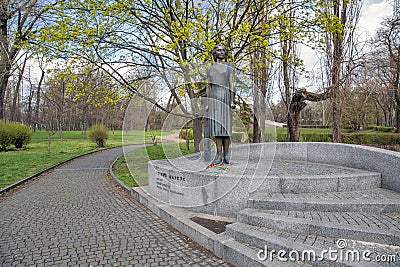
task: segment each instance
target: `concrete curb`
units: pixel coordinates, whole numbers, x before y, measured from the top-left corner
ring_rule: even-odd
[[[112,170],[115,163],[116,163],[120,156],[118,156],[111,164],[109,167],[109,172],[111,176],[115,181],[116,182],[121,186],[124,191],[129,192],[131,191],[131,188],[130,188],[123,183],[117,178],[113,172],[113,170]]]
[[[72,157],[68,159],[58,163],[43,170],[30,176],[23,179],[15,183],[4,188],[0,189],[0,194],[2,194],[16,188],[17,187],[31,180],[32,179],[37,177],[45,173],[55,169],[59,167],[64,164],[76,159],[79,158],[92,154],[103,151],[120,147],[123,147],[121,146],[113,146],[115,147],[111,147],[99,150],[90,151],[86,153],[75,156]]]

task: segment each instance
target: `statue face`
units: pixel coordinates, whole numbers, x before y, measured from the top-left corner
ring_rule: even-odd
[[[226,49],[224,45],[216,45],[213,50],[212,52],[214,57],[214,59],[216,62],[219,58],[221,60],[226,58],[227,53]]]
[[[216,51],[215,52],[215,57],[220,59],[224,59],[226,56],[226,52],[224,47],[217,47]]]

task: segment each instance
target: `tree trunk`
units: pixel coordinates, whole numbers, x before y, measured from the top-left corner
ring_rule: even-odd
[[[202,138],[203,133],[202,130],[202,121],[201,117],[197,117],[193,119],[193,126],[194,142],[194,146],[195,152],[200,152],[200,145]]]
[[[299,119],[300,113],[306,106],[305,100],[315,102],[323,101],[331,97],[332,87],[326,88],[324,93],[317,93],[307,92],[305,89],[301,90],[296,90],[293,94],[292,98],[290,100],[290,105],[288,109],[288,119],[287,119],[289,139],[290,142],[298,142],[300,137],[299,124]]]
[[[333,142],[341,143],[341,107],[339,103],[338,104],[339,99],[335,99],[334,97],[332,104],[332,110],[333,120],[332,124],[333,136]]]
[[[35,115],[34,119],[35,127],[36,129],[36,126],[39,126],[39,119],[40,103],[41,87],[44,79],[45,73],[45,72],[42,68],[41,72],[41,76],[39,81],[37,90],[36,94],[36,98],[35,111],[34,110]]]
[[[4,117],[4,106],[5,92],[7,88],[8,82],[8,80],[10,76],[9,74],[1,74],[1,76],[0,81],[1,79],[0,88],[0,119],[3,119]]]
[[[396,132],[399,133],[400,133],[400,45],[397,50],[397,56],[398,54],[397,63],[397,71],[395,75],[394,88],[395,93],[395,97],[396,119]]]
[[[253,143],[259,143],[260,141],[260,125],[259,116],[260,112],[259,110],[260,106],[259,105],[260,101],[260,97],[259,90],[258,86],[260,82],[259,83],[259,78],[257,70],[259,68],[256,68],[256,72],[255,70],[253,81],[255,85],[254,92],[254,106],[253,125]]]
[[[254,110],[253,121],[253,143],[259,143],[260,141],[260,132],[259,121],[256,114],[256,107],[254,107],[255,111]]]
[[[7,5],[5,2],[0,5],[0,42],[1,46],[0,53],[0,120],[4,118],[4,103],[5,93],[7,88],[8,80],[10,76],[10,71],[11,67],[9,63],[8,56],[8,43],[7,36],[8,32],[7,27],[8,22]]]
[[[283,70],[283,75],[284,85],[287,113],[287,119],[288,137],[288,141],[292,142],[296,142],[299,140],[298,125],[298,118],[292,117],[296,114],[291,111],[292,102],[290,89],[289,72],[289,65],[287,61],[288,60],[283,60],[282,64]],[[283,41],[285,42],[282,48],[283,55],[284,57],[288,57],[289,53],[286,44],[287,41]],[[297,127],[297,131],[296,133],[296,129]]]
[[[2,3],[0,6],[0,42],[1,46],[0,53],[0,119],[4,118],[5,91],[6,92],[9,79],[11,77],[12,63],[14,60],[20,49],[21,48],[16,45],[17,39],[10,49],[10,43],[8,39],[8,30],[9,16],[7,8],[8,8],[8,3]]]
[[[333,135],[333,142],[341,142],[341,124],[342,110],[340,98],[340,88],[339,84],[341,67],[342,52],[343,38],[343,33],[339,32],[335,32],[333,35],[333,55],[332,78],[332,105],[333,121],[332,125]],[[334,14],[336,17],[340,19],[343,26],[343,28],[346,23],[346,19],[347,3],[343,2],[342,10],[340,13],[340,4],[338,0],[335,0],[333,4]]]
[[[290,101],[290,103],[287,122],[288,126],[289,141],[292,142],[298,142],[300,137],[299,122],[300,112],[306,107],[306,103],[305,102],[307,94],[303,91],[301,90],[297,90],[293,95],[293,96]]]
[[[33,90],[33,85],[31,84],[29,95],[28,102],[27,119],[27,125],[30,125],[31,127],[32,119],[32,103],[34,92],[33,94],[34,88]]]
[[[400,103],[398,103],[398,105],[396,109],[396,132],[399,133],[400,133]]]
[[[288,129],[289,138],[289,142],[298,142],[300,137],[299,124],[299,112],[289,112],[288,115],[287,123]]]

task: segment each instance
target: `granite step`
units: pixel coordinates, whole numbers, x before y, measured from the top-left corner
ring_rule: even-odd
[[[301,211],[306,211],[357,212],[372,212],[376,213],[395,212],[400,212],[400,193],[380,188],[373,188],[375,189],[353,191],[331,192],[307,193],[301,193],[297,194],[289,193],[258,193],[249,199],[248,203],[248,207],[252,208],[272,210]]]
[[[324,236],[330,236],[340,238],[348,238],[363,241],[400,246],[400,218],[399,213],[375,214],[359,212],[313,212],[291,211],[269,210],[260,210],[251,208],[247,208],[238,213],[238,221],[246,224],[263,227],[306,234],[306,235],[313,234]]]
[[[236,240],[224,233],[220,235],[225,235],[222,239],[226,239],[222,244],[223,256],[222,256],[224,260],[236,266],[245,267],[297,267],[310,267],[314,265],[299,261],[295,262],[281,261],[275,257],[277,256],[270,254],[266,256],[264,254],[264,250],[263,250],[252,245],[247,243],[243,243]]]
[[[274,258],[278,261],[287,260],[284,262],[304,262],[314,266],[377,266],[373,260],[367,261],[362,258],[365,251],[373,253],[366,256],[373,258],[377,255],[390,255],[394,259],[398,259],[400,251],[400,247],[396,246],[387,246],[364,243],[356,240],[346,239],[340,239],[315,235],[312,234],[308,235],[289,231],[285,231],[263,227],[249,225],[239,222],[226,226],[226,233],[237,241],[248,246],[256,247],[258,251],[262,250],[268,252],[266,261],[271,262],[268,255],[281,253],[281,258]],[[382,263],[378,266],[396,266],[391,262]],[[332,254],[327,253],[330,251],[337,251]],[[270,265],[275,267],[275,261]],[[359,257],[357,261],[357,254]]]

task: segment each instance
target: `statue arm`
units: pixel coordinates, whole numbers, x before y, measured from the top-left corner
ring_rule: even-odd
[[[209,102],[208,98],[209,99],[211,89],[211,85],[208,73],[207,74],[207,78],[206,93],[206,97],[207,99],[205,105],[205,110],[208,111]]]
[[[229,81],[229,87],[231,95],[231,103],[230,103],[232,108],[235,108],[234,99],[236,94],[234,86],[234,67],[233,63],[230,63],[231,70],[229,76],[230,74]]]

